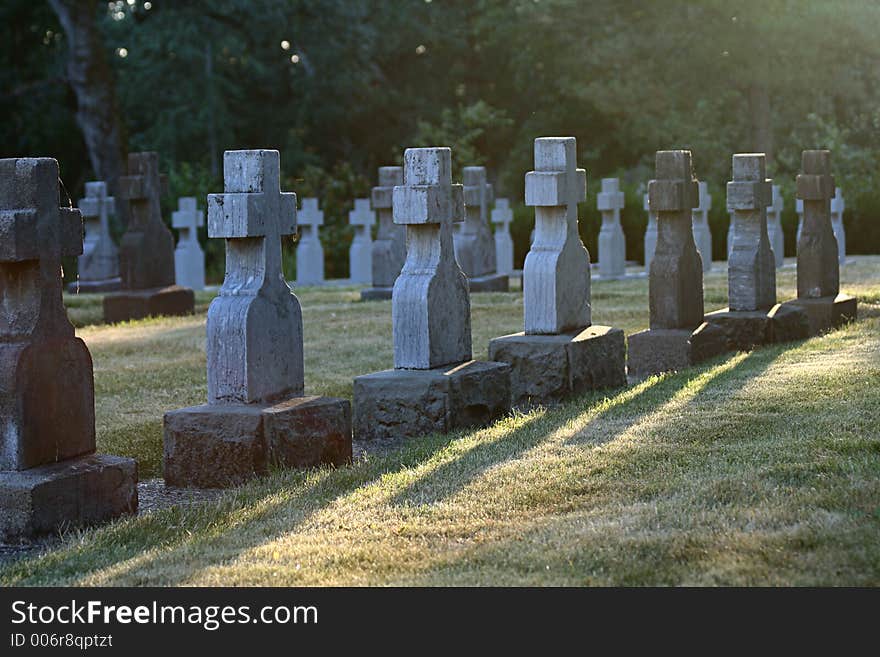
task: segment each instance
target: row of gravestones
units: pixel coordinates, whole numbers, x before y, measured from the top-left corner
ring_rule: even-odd
[[[586,172],[576,167],[574,137],[535,140],[535,170],[525,174],[525,202],[536,209],[536,235],[524,265],[524,331],[491,340],[488,363],[472,360],[469,283],[455,256],[453,229],[479,194],[451,181],[451,151],[447,148],[407,149],[402,181],[389,189],[392,222],[405,227],[408,249],[392,295],[394,369],[354,378],[354,415],[348,400],[304,395],[303,332],[300,304],[281,274],[281,237],[296,230],[296,195],[280,189],[279,153],[271,150],[229,151],[224,155],[224,193],[208,195],[208,236],[226,240],[226,276],[207,317],[208,404],[166,412],[164,420],[164,478],[172,486],[221,487],[237,485],[276,466],[346,465],[352,458],[352,438],[407,437],[487,424],[515,407],[552,403],[585,390],[626,385],[628,371],[633,378],[684,368],[727,350],[815,335],[856,317],[856,299],[839,294],[837,248],[830,220],[830,201],[834,187],[828,151],[805,151],[796,194],[804,203],[804,225],[798,245],[797,299],[776,304],[775,271],[765,220],[771,186],[764,174],[764,155],[735,155],[727,203],[737,218],[729,272],[729,309],[704,315],[701,260],[693,238],[691,214],[699,199],[689,151],[659,151],[656,156],[655,179],[648,184],[648,208],[657,215],[658,240],[649,278],[650,329],[625,338],[622,330],[591,323],[590,257],[578,234],[577,204],[586,199]],[[50,532],[68,524],[94,523],[137,510],[137,466],[131,459],[95,454],[94,384],[90,354],[67,320],[61,294],[60,258],[82,252],[79,211],[59,207],[58,167],[52,159],[0,159],[0,406],[0,541]]]

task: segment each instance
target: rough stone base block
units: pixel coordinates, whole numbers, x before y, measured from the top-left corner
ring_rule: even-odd
[[[665,372],[681,370],[728,351],[725,332],[704,322],[694,332],[683,329],[651,329],[628,336],[628,375],[639,378]]]
[[[140,290],[128,290],[108,295],[103,298],[104,319],[106,323],[114,323],[131,320],[141,319],[151,316],[176,316],[194,314],[194,292],[190,289],[174,285],[169,287]]]
[[[56,532],[64,528],[86,526],[105,522],[122,515],[136,513],[138,504],[137,485],[137,463],[132,459],[106,455],[91,455],[20,471],[0,471],[0,543],[18,541]]]
[[[518,333],[493,339],[489,346],[489,358],[493,361],[509,363],[511,367],[511,397],[513,406],[525,408],[536,405],[546,405],[560,402],[571,395],[598,388],[626,386],[626,353],[625,338],[623,330],[605,326],[592,326],[578,332],[556,335],[529,335]]]
[[[351,405],[347,400],[324,397],[297,397],[272,405],[244,404],[210,404],[170,411],[164,415],[164,477],[167,485],[180,487],[221,488],[239,485],[254,477],[268,473],[269,466],[288,467],[311,467],[328,464],[336,466],[347,465],[352,459],[351,426]]]
[[[386,300],[392,298],[393,287],[382,288],[374,287],[372,288],[368,288],[361,291],[361,301],[376,300]]]
[[[117,278],[101,280],[82,280],[71,282],[68,286],[68,292],[73,293],[99,293],[114,292],[120,290],[121,286],[121,278]]]
[[[726,338],[728,349],[747,351],[764,344],[809,338],[809,322],[806,313],[798,307],[777,304],[769,312],[757,311],[732,311],[725,309],[707,314],[704,319],[707,323],[723,332]]]
[[[839,294],[835,297],[824,297],[812,299],[795,299],[782,305],[798,307],[806,313],[809,321],[811,335],[818,335],[848,322],[857,319],[857,298],[844,294]]]
[[[460,428],[486,425],[507,413],[510,407],[510,367],[506,363],[469,361],[430,370],[388,370],[354,378],[354,437],[359,440],[382,438],[415,437],[434,432],[444,433]]]
[[[470,293],[479,292],[505,292],[509,291],[509,276],[502,274],[492,274],[483,276],[471,278],[468,279]]]

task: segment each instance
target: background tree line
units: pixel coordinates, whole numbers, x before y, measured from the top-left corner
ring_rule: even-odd
[[[285,188],[321,198],[327,225],[323,230],[328,276],[347,276],[348,214],[353,197],[367,195],[378,166],[399,162],[406,146],[450,145],[456,167],[486,164],[499,196],[511,197],[517,215],[513,228],[519,261],[527,250],[533,212],[521,206],[523,173],[532,167],[532,139],[544,135],[575,135],[580,165],[588,170],[589,199],[581,208],[583,238],[594,254],[600,219],[594,203],[601,176],[621,176],[628,200],[623,216],[629,258],[640,261],[645,220],[640,188],[651,176],[655,149],[692,148],[697,176],[710,183],[715,258],[724,258],[727,223],[724,194],[733,152],[762,151],[768,153],[768,175],[784,188],[787,254],[794,255],[794,180],[803,148],[832,148],[835,174],[847,200],[846,227],[851,252],[880,252],[880,196],[875,189],[880,127],[880,4],[858,0],[704,0],[700,2],[629,0],[241,0],[185,1],[5,0],[0,11],[6,37],[0,47],[0,156],[46,155],[58,158],[69,195],[77,199],[86,180],[101,178],[115,185],[128,151],[158,150],[171,184],[165,204],[168,216],[178,197],[222,190],[222,152],[234,148],[279,148]],[[208,243],[209,275],[222,277],[222,244]]]

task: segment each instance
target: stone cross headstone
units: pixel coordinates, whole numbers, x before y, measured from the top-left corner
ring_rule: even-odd
[[[285,281],[281,264],[281,237],[295,233],[297,216],[295,193],[280,191],[280,164],[278,151],[270,150],[226,151],[224,155],[224,193],[208,195],[208,233],[210,238],[226,238],[226,273],[220,292],[209,307],[207,325],[208,400],[210,404],[266,402],[303,393],[303,342],[300,303]]]
[[[49,158],[13,158],[0,160],[0,542],[58,531],[61,527],[101,521],[126,512],[133,512],[137,508],[136,465],[131,459],[95,455],[95,415],[92,359],[84,342],[76,337],[63,305],[61,258],[82,254],[82,228],[80,211],[59,206],[59,172],[56,160]]]
[[[362,299],[376,298],[391,299],[393,285],[400,272],[406,257],[406,232],[404,227],[393,222],[392,204],[393,188],[403,183],[403,168],[398,166],[379,167],[378,176],[378,186],[372,189],[371,198],[371,208],[378,213],[378,227],[377,236],[372,246],[372,289],[362,291]]]
[[[838,247],[838,258],[840,266],[846,263],[846,241],[843,217],[845,206],[845,202],[840,187],[835,187],[835,196],[831,199],[830,210],[832,227]]]
[[[509,363],[511,369],[511,394],[513,404],[519,407],[557,403],[567,397],[593,389],[625,385],[625,336],[621,329],[592,325],[590,301],[590,259],[578,233],[578,203],[586,200],[586,172],[576,167],[576,140],[572,137],[558,138],[537,138],[534,143],[535,170],[527,173],[525,179],[525,204],[536,208],[536,237],[526,258],[523,275],[525,331],[491,339],[489,346],[490,361]],[[623,207],[614,186],[605,185],[606,196],[599,204],[599,209]]]
[[[486,168],[481,166],[463,167],[463,189],[466,215],[464,222],[457,227],[454,233],[454,246],[456,258],[462,270],[470,279],[496,273],[496,258],[491,229],[488,223],[488,207],[492,200],[492,186],[486,182]]]
[[[796,213],[798,217],[798,222],[796,234],[796,242],[800,243],[800,240],[803,228],[803,200],[799,198],[796,198],[795,207],[796,205]]]
[[[798,244],[797,282],[798,298],[835,297],[839,291],[839,270],[838,249],[830,219],[830,203],[835,187],[830,164],[830,150],[807,150],[802,152],[802,172],[797,177],[797,198],[803,201],[803,225]]]
[[[103,180],[85,183],[85,197],[80,200],[78,205],[84,221],[85,235],[83,246],[83,253],[78,259],[78,281],[71,286],[72,290],[78,287],[84,291],[107,291],[118,288],[121,282],[119,275],[119,253],[110,233],[109,215],[115,213],[115,199],[107,194],[106,184]]]
[[[643,197],[643,208],[648,214],[648,220],[644,240],[644,259],[646,272],[650,272],[650,264],[655,252],[657,240],[657,214],[649,208],[648,194],[646,192]]]
[[[323,223],[324,214],[319,208],[317,198],[304,198],[298,216],[298,220],[300,236],[296,249],[296,265],[297,273],[296,282],[300,285],[322,285],[324,281],[324,252],[319,238],[318,229]]]
[[[625,265],[626,247],[625,236],[620,221],[620,211],[624,207],[625,199],[624,194],[619,187],[619,180],[615,178],[606,178],[601,181],[601,191],[597,196],[597,207],[602,215],[602,222],[598,240],[598,261],[599,272],[603,278],[619,278],[625,276]]]
[[[576,167],[576,141],[574,137],[536,139],[534,145],[535,170],[527,173],[525,180],[525,204],[535,207],[536,224],[534,241],[524,263],[524,322],[526,334],[557,334],[589,326],[591,322],[590,285],[590,257],[578,233],[577,204],[586,200],[586,171]]]
[[[513,243],[509,228],[514,217],[507,198],[498,198],[494,208],[491,213],[491,220],[495,227],[494,235],[496,258],[496,269],[499,274],[511,275],[513,271]]]
[[[354,227],[355,233],[349,252],[350,270],[350,280],[356,284],[370,284],[372,279],[372,246],[371,229],[375,221],[375,213],[370,206],[370,199],[364,198],[355,200],[353,210],[349,212],[349,223]]]
[[[784,207],[784,200],[778,185],[772,185],[772,199],[770,204],[767,208],[767,215],[768,235],[774,255],[775,265],[778,268],[783,266],[784,262],[784,235],[782,227],[781,218]]]
[[[197,199],[193,197],[183,197],[178,199],[178,209],[172,213],[172,227],[179,230],[179,239],[175,252],[175,275],[177,285],[188,287],[194,290],[203,290],[205,286],[205,256],[198,239],[198,228],[204,225],[204,212],[197,209]]]
[[[159,172],[158,154],[154,152],[129,153],[128,160],[128,175],[119,178],[120,197],[129,202],[131,211],[130,222],[120,244],[120,272],[124,289],[137,290],[169,286],[175,284],[174,261],[174,237],[162,219],[160,201],[162,181]]]
[[[208,195],[208,237],[225,239],[226,265],[224,282],[208,310],[206,351],[207,355],[208,404],[170,411],[164,417],[164,476],[167,486],[224,487],[237,485],[266,472],[272,467],[311,467],[324,464],[343,465],[351,461],[351,406],[347,400],[303,395],[304,384],[302,315],[299,301],[289,287],[283,274],[281,239],[295,233],[297,220],[296,194],[280,190],[280,154],[274,150],[243,150],[224,153],[224,193]]]
[[[712,268],[712,237],[707,215],[712,206],[712,198],[708,191],[708,186],[706,182],[700,180],[699,187],[698,205],[692,210],[693,234],[697,250],[700,254],[702,262],[702,271],[709,272]]]
[[[453,223],[462,221],[464,217],[463,185],[451,183],[451,150],[447,148],[413,148],[405,150],[403,186],[395,186],[393,193],[393,216],[395,223],[407,226],[407,257],[403,268],[394,285],[392,315],[395,369],[428,369],[471,359],[470,303],[467,279],[455,258],[452,235]]]
[[[775,262],[767,231],[766,209],[772,198],[771,181],[765,177],[765,154],[734,154],[733,159],[733,180],[727,183],[727,209],[735,217],[733,243],[728,265],[729,307],[731,311],[769,310],[776,302]]]

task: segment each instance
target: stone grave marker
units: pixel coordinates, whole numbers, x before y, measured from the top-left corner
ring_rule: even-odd
[[[207,323],[207,349],[208,404],[166,412],[164,420],[164,474],[167,485],[187,487],[229,487],[266,473],[271,464],[284,467],[309,467],[324,464],[343,465],[351,460],[351,412],[348,400],[304,395],[302,315],[299,302],[285,281],[281,264],[281,238],[296,231],[296,194],[280,191],[280,160],[278,151],[270,150],[227,151],[224,155],[224,193],[208,195],[208,237],[226,239],[226,274],[220,292],[209,307]]]
[[[658,214],[658,240],[649,276],[650,329],[628,336],[628,371],[631,376],[642,377],[666,371],[683,369],[722,352],[727,348],[723,333],[703,322],[704,309],[702,279],[702,264],[693,236],[692,209],[700,205],[698,184],[693,175],[690,150],[657,151],[655,165],[655,179],[648,182],[649,208]]]
[[[470,292],[495,291],[507,291],[509,287],[509,278],[496,272],[496,256],[492,232],[488,223],[489,205],[492,201],[492,186],[486,182],[486,168],[479,166],[463,167],[463,189],[465,208],[465,219],[455,230],[453,236],[455,256],[462,270],[468,278]]]
[[[370,199],[364,198],[355,200],[353,210],[349,212],[349,223],[354,227],[355,233],[349,252],[350,270],[350,278],[353,284],[370,284],[372,280],[372,244],[371,229],[375,221],[375,214],[370,205]]]
[[[776,265],[768,234],[766,210],[772,199],[772,181],[765,177],[765,154],[735,154],[732,163],[733,180],[727,183],[727,209],[733,220],[734,231],[728,265],[728,286],[729,308],[706,314],[705,321],[724,332],[729,349],[746,350],[767,343],[808,337],[809,325],[805,313],[793,307],[776,305]]]
[[[128,160],[128,175],[119,178],[120,197],[130,205],[130,222],[120,244],[120,272],[123,290],[105,296],[103,300],[104,320],[110,323],[163,315],[185,315],[194,313],[194,290],[175,285],[174,252],[174,238],[161,216],[160,199],[162,180],[159,173],[158,155],[154,152],[129,153]]]
[[[324,260],[324,252],[319,238],[318,229],[323,223],[324,214],[319,208],[317,198],[304,198],[298,216],[300,236],[296,249],[296,267],[297,271],[296,284],[303,286],[310,286],[323,285],[325,281]]]
[[[811,334],[818,334],[857,318],[857,299],[839,292],[839,253],[831,222],[830,205],[835,187],[831,169],[831,152],[826,150],[804,150],[802,154],[802,172],[797,177],[797,197],[803,204],[803,225],[797,248],[797,299],[788,303],[804,309],[809,317]]]
[[[513,214],[507,198],[498,198],[494,208],[491,213],[491,220],[495,227],[494,236],[497,274],[509,276],[513,274],[514,268],[513,263],[514,247],[510,232],[510,225],[513,219]]]
[[[712,268],[712,237],[707,215],[712,206],[712,198],[708,191],[708,186],[706,182],[700,181],[698,185],[698,204],[693,210],[692,216],[693,226],[693,235],[697,250],[701,257],[703,272],[709,272]]]
[[[361,300],[384,299],[391,299],[394,284],[404,263],[406,255],[406,232],[404,226],[393,223],[392,208],[393,187],[403,184],[403,168],[396,166],[379,167],[378,178],[378,186],[372,189],[371,208],[378,213],[379,219],[377,237],[372,246],[372,287],[361,291]]]
[[[625,199],[624,194],[619,187],[619,178],[606,178],[601,181],[601,191],[597,197],[597,207],[602,215],[602,222],[598,239],[599,258],[598,267],[601,276],[608,279],[623,278],[626,274],[625,262],[626,254],[626,244],[625,237],[620,220],[620,211],[624,207]]]
[[[784,263],[784,235],[781,220],[782,212],[784,208],[784,200],[778,185],[773,185],[771,202],[767,209],[767,213],[768,235],[774,255],[774,259],[776,268],[782,267]]]
[[[69,322],[62,299],[61,258],[82,254],[81,212],[59,205],[59,164],[51,158],[14,158],[0,160],[0,542],[11,542],[57,532],[66,527],[94,524],[137,511],[137,465],[132,459],[96,454],[93,368],[90,353]]]
[[[846,239],[843,218],[845,207],[845,202],[840,188],[836,187],[834,196],[831,200],[830,206],[831,220],[833,232],[838,245],[838,260],[840,265],[846,264]]]
[[[648,195],[646,192],[643,198],[643,208],[648,214],[648,220],[644,240],[644,254],[645,268],[646,272],[650,272],[650,266],[655,252],[657,240],[657,213],[650,209],[648,199]]]
[[[802,233],[803,225],[803,200],[799,198],[796,198],[796,213],[798,217],[798,224],[796,234],[796,240],[799,244]]]
[[[122,284],[119,274],[119,252],[110,234],[109,216],[115,213],[115,199],[107,194],[106,182],[94,181],[85,183],[85,197],[80,200],[78,205],[84,222],[85,236],[83,242],[83,253],[78,259],[78,279],[69,285],[69,290],[75,292],[106,292],[118,290]]]
[[[405,151],[404,183],[393,190],[393,215],[395,223],[407,226],[407,257],[403,268],[394,285],[392,308],[394,369],[356,377],[354,381],[354,436],[361,439],[417,436],[435,431],[447,432],[460,427],[486,424],[507,412],[510,406],[510,370],[504,363],[472,361],[469,290],[467,278],[455,258],[452,233],[453,223],[462,221],[464,213],[463,187],[451,182],[451,150],[447,148],[412,148]]]
[[[172,226],[180,231],[178,244],[175,250],[175,274],[177,285],[188,287],[194,290],[203,290],[205,286],[205,256],[198,239],[198,228],[204,225],[204,212],[198,210],[196,197],[183,197],[178,200],[178,210],[172,213]]]
[[[622,329],[591,325],[590,274],[590,257],[578,233],[577,204],[586,200],[586,171],[576,168],[576,140],[572,137],[536,138],[534,148],[535,170],[525,175],[525,203],[536,208],[536,236],[525,261],[523,276],[524,296],[524,332],[492,339],[489,346],[489,359],[511,364],[512,403],[517,406],[554,403],[574,394],[590,389],[625,385],[625,339]]]

